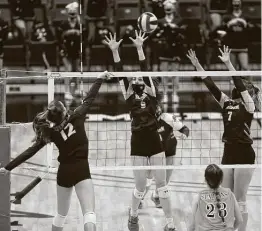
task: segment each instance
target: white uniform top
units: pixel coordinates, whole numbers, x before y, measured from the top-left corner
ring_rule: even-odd
[[[229,231],[234,230],[235,215],[235,207],[238,206],[235,196],[229,188],[218,187],[220,201],[219,203],[221,207],[222,215],[225,219],[226,227],[224,227],[223,223],[218,211],[217,204],[216,196],[213,189],[208,188],[200,192],[198,197],[197,208],[195,216],[195,231]]]

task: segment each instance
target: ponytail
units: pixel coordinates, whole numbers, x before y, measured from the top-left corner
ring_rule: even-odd
[[[223,172],[221,168],[214,164],[208,165],[205,171],[205,178],[207,183],[210,188],[214,190],[214,192],[216,199],[216,206],[218,210],[218,213],[222,220],[223,225],[226,229],[227,226],[225,222],[225,217],[221,208],[221,197],[218,191],[218,189],[223,179]]]
[[[224,228],[228,227],[227,226],[225,222],[225,218],[222,209],[221,211],[221,207],[220,200],[221,202],[220,196],[218,190],[218,188],[215,188],[214,191],[216,198],[216,208],[217,206],[219,216],[221,217]]]

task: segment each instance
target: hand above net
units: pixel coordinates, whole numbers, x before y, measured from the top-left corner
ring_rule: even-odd
[[[229,47],[224,45],[223,47],[223,51],[219,48],[220,53],[221,55],[217,57],[219,57],[221,61],[225,63],[230,62],[230,55],[231,49],[227,48]]]
[[[190,49],[187,54],[186,56],[188,57],[192,64],[196,67],[197,66],[199,62],[197,56],[196,58],[196,54],[194,50]]]
[[[145,37],[146,35],[145,33],[141,33],[143,32],[141,31],[140,30],[138,34],[137,30],[135,30],[135,31],[136,36],[134,40],[132,37],[129,37],[129,38],[133,43],[136,47],[137,49],[141,49],[143,46],[144,41],[149,37]]]
[[[105,71],[104,72],[98,75],[97,78],[100,78],[105,80],[109,80],[114,76],[111,72]]]
[[[124,39],[120,39],[118,42],[116,39],[116,34],[115,32],[113,37],[112,33],[109,34],[110,38],[109,39],[106,35],[105,38],[104,43],[113,51],[118,50],[120,45],[123,40]]]

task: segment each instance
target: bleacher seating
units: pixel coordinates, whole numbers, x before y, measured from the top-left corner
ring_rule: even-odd
[[[178,0],[178,7],[180,15],[188,25],[186,33],[188,38],[185,43],[199,47],[205,47],[206,43],[202,29],[198,27],[203,22],[204,14],[215,12],[223,14],[226,1],[221,0],[219,1],[211,1],[210,12],[205,13],[202,9],[202,1],[196,0]],[[261,57],[260,53],[261,43],[261,0],[243,0],[242,6],[245,17],[251,22],[256,24],[260,24],[260,26],[255,26],[250,32],[250,61],[253,62],[259,63]],[[145,9],[144,5],[142,0],[114,0],[114,22],[115,30],[119,35],[120,28],[127,25],[132,25],[136,27],[137,19]],[[37,6],[35,9],[36,20],[40,21],[47,18],[51,21],[54,28],[62,20],[66,19],[66,15],[62,12],[65,6],[69,3],[68,0],[54,0],[54,6],[52,10],[46,9],[46,0],[42,0],[42,5]],[[8,66],[24,64],[23,44],[13,43],[13,45],[10,41],[5,44],[5,57],[4,64]],[[59,66],[58,60],[59,54],[54,41],[46,44],[49,60],[52,65]],[[8,22],[11,28],[13,27],[11,17],[11,13],[9,9],[8,0],[0,0],[1,16],[4,19]],[[91,48],[93,49],[92,54],[92,64],[96,65],[103,64],[104,60],[101,59],[98,54],[105,51],[103,45],[96,44]],[[32,65],[40,65],[39,57],[35,56],[38,52],[40,44],[36,42],[32,42],[30,46],[32,50]],[[122,50],[123,60],[131,60],[126,55],[130,56],[129,47],[125,45]],[[19,49],[16,57],[12,57],[13,51]],[[107,21],[107,18],[102,19]],[[217,4],[212,4],[214,2]]]

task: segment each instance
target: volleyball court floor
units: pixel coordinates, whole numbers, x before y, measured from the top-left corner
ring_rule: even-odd
[[[46,151],[44,149],[35,156],[29,160],[21,167],[30,167],[35,169],[16,168],[11,175],[11,194],[20,191],[36,177],[45,175],[43,181],[24,197],[21,204],[11,205],[11,221],[18,221],[22,226],[17,230],[35,231],[50,230],[53,217],[56,212],[56,173],[50,173],[45,176],[47,159]],[[133,174],[131,170],[99,171],[92,171],[92,176],[95,187],[96,201],[96,209],[98,224],[97,231],[127,231],[128,207],[130,203],[134,185]],[[129,123],[123,122],[109,122],[97,123],[91,122],[87,127],[90,140],[90,164],[100,166],[104,165],[111,166],[124,164],[128,166],[129,143],[127,134]],[[219,163],[222,153],[221,132],[222,128],[221,121],[203,121],[196,123],[187,120],[185,124],[191,128],[191,138],[187,141],[179,142],[179,149],[175,160],[176,164],[198,164]],[[192,211],[192,201],[199,191],[205,187],[203,169],[188,169],[184,170],[174,170],[170,185],[172,204],[175,221],[178,230],[187,231]],[[260,217],[261,213],[261,169],[256,169],[249,189],[247,198],[249,213],[248,231],[260,231],[261,227]],[[150,231],[162,231],[165,224],[163,210],[155,208],[150,198],[152,190],[150,191],[145,201],[145,205],[139,214],[141,226],[141,230]],[[27,148],[33,138],[32,125],[28,124],[12,125],[11,142],[13,158]],[[75,193],[73,193],[69,212],[64,231],[83,231],[82,213]],[[261,159],[261,140],[257,140],[254,145],[259,163]],[[253,130],[253,136],[260,135],[260,131],[254,121]],[[54,159],[52,164],[57,165]],[[155,188],[153,183],[151,189]],[[55,150],[54,158],[57,154]]]

